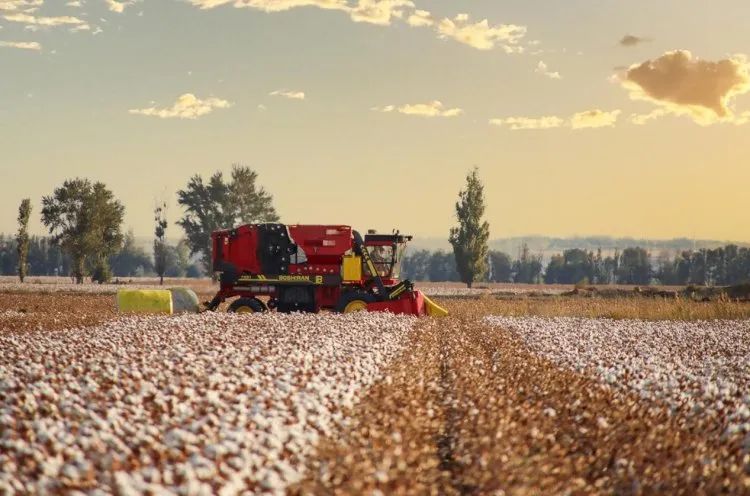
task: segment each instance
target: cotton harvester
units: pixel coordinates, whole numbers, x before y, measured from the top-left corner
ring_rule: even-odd
[[[371,231],[363,237],[349,226],[335,225],[287,225],[275,223],[245,225],[232,229],[220,230],[212,233],[212,262],[214,270],[219,275],[220,289],[207,306],[207,310],[216,310],[222,302],[234,297],[227,310],[231,312],[262,312],[272,310],[283,312],[317,312],[323,309],[332,310],[340,313],[385,311],[397,314],[445,316],[448,312],[433,302],[407,280],[399,281],[400,267],[406,244],[413,237],[400,234],[377,234]]]

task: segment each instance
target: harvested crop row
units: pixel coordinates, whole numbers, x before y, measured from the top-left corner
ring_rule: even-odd
[[[113,297],[104,295],[58,294],[53,296],[48,294],[14,293],[0,293],[0,334],[10,332],[33,330],[49,330],[96,325],[117,316],[115,302]]]
[[[322,439],[314,455],[309,458],[307,475],[303,481],[291,488],[292,494],[438,494],[440,489],[449,484],[450,474],[438,456],[437,444],[445,435],[444,407],[440,379],[439,332],[433,323],[421,321],[401,356],[387,369],[385,379],[373,385],[363,400],[354,410],[349,424],[345,430],[335,436]]]
[[[392,380],[374,385],[369,396],[354,409],[350,430],[345,434],[322,442],[315,456],[310,458],[311,469],[303,483],[295,489],[303,493],[330,493],[349,494],[375,489],[384,494],[612,494],[668,493],[684,494],[749,491],[750,481],[743,472],[743,453],[739,438],[723,439],[715,424],[673,414],[663,405],[606,385],[583,374],[556,366],[553,362],[529,351],[514,334],[468,317],[454,317],[421,326],[408,350],[387,371]]]
[[[305,457],[320,435],[331,435],[344,420],[343,412],[357,402],[364,388],[376,380],[385,364],[400,351],[406,342],[415,319],[384,314],[352,315],[295,315],[272,314],[243,316],[211,313],[170,318],[158,317],[119,319],[94,328],[49,332],[6,333],[0,336],[0,475],[0,492],[41,493],[71,489],[92,490],[99,487],[125,495],[167,489],[193,494],[233,494],[242,489],[278,493],[300,477]]]
[[[462,419],[457,452],[465,465],[464,479],[482,490],[501,488],[512,494],[555,493],[578,490],[587,493],[639,494],[644,493],[689,494],[729,491],[736,493],[750,490],[747,461],[740,436],[723,437],[721,427],[710,418],[690,417],[673,412],[664,403],[647,400],[628,390],[612,387],[583,374],[559,367],[546,358],[532,352],[511,332],[465,321],[456,325],[450,347],[455,352],[452,368],[456,373],[456,387],[465,415]]]
[[[530,349],[562,366],[581,372],[588,373],[610,385],[625,387],[651,401],[665,401],[674,407],[686,412],[712,418],[727,429],[727,436],[742,431],[750,434],[750,321],[681,322],[677,321],[649,322],[634,320],[529,317],[525,318],[489,317],[487,322],[515,331]]]

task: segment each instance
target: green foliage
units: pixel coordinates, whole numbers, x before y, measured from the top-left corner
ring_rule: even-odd
[[[66,180],[62,186],[55,189],[52,195],[43,197],[42,221],[54,239],[71,258],[73,263],[72,272],[77,282],[82,283],[88,267],[99,267],[106,263],[108,257],[117,252],[123,241],[121,226],[124,214],[124,208],[102,182],[91,183],[88,179],[77,179]]]
[[[193,176],[184,190],[178,191],[178,202],[183,208],[186,214],[176,223],[184,229],[188,245],[192,254],[200,255],[205,267],[211,269],[211,232],[220,229],[231,228],[239,225],[251,223],[276,222],[279,218],[272,204],[272,195],[256,185],[257,173],[245,166],[233,165],[230,182],[225,182],[222,172],[217,172],[205,183],[200,175]]]
[[[576,284],[584,280],[593,281],[597,279],[597,261],[594,253],[579,249],[570,249],[565,251],[560,255],[553,255],[546,269],[544,277],[545,283],[552,284]]]
[[[430,250],[419,250],[405,256],[402,261],[401,273],[403,279],[408,279],[414,281],[428,281],[428,267],[431,255]]]
[[[532,284],[540,283],[543,268],[542,261],[542,255],[535,255],[531,254],[528,245],[524,244],[521,249],[518,259],[513,264],[513,281],[517,283]]]
[[[115,254],[109,258],[109,263],[112,269],[113,275],[117,277],[132,277],[150,273],[153,269],[153,265],[149,256],[143,248],[137,246],[134,234],[131,229],[125,236],[121,249]]]
[[[649,253],[643,248],[637,247],[625,248],[620,256],[619,267],[617,273],[617,279],[619,284],[628,284],[645,285],[650,284],[652,276],[651,262]]]
[[[112,277],[112,271],[106,259],[101,258],[97,260],[93,267],[91,272],[91,276],[92,282],[96,282],[100,284],[106,283],[110,281]]]
[[[22,200],[19,208],[18,219],[18,230],[16,238],[18,259],[18,275],[21,283],[23,283],[28,271],[29,236],[28,231],[28,225],[32,209],[31,202],[29,198]]]
[[[156,273],[160,278],[160,284],[163,284],[163,280],[167,267],[167,243],[165,237],[168,224],[166,217],[166,202],[154,209],[155,232],[154,247],[153,253],[154,257],[154,268]]]
[[[487,262],[489,234],[489,223],[481,220],[485,210],[483,186],[478,174],[478,169],[474,168],[467,176],[466,189],[459,192],[459,199],[455,206],[459,226],[451,228],[449,240],[453,248],[457,269],[462,281],[470,288],[474,281],[482,279],[487,271]]]
[[[426,250],[420,250],[406,256],[402,263],[402,279],[408,279],[414,281],[421,281],[444,282],[459,281],[460,279],[456,269],[455,258],[452,253],[447,253],[440,250],[433,252]]]
[[[491,270],[488,279],[491,282],[504,282],[502,283],[512,282],[513,272],[513,265],[511,257],[506,253],[499,251],[490,251],[489,258],[491,266]]]

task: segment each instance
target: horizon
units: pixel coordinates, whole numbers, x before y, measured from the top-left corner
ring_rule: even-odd
[[[18,205],[24,197],[33,200],[31,233],[46,234],[39,220],[41,198],[70,177],[102,180],[126,206],[124,228],[146,237],[152,235],[154,202],[168,202],[169,238],[178,237],[176,193],[195,174],[228,173],[233,162],[248,165],[259,173],[258,183],[272,193],[278,214],[286,223],[343,224],[389,232],[393,227],[421,238],[444,237],[455,222],[453,206],[468,170],[477,165],[485,185],[486,215],[494,238],[523,237],[537,231],[553,237],[602,236],[662,239],[750,240],[743,214],[750,174],[750,150],[744,146],[750,117],[750,64],[743,52],[750,43],[747,1],[726,0],[718,7],[693,0],[600,5],[594,0],[551,3],[540,0],[502,4],[485,0],[458,7],[451,1],[257,0],[246,2],[198,0],[164,2],[100,0],[62,4],[14,0],[0,3],[0,71],[11,76],[0,79],[0,232],[13,233]]]

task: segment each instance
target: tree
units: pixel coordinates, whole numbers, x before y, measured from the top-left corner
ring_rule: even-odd
[[[167,245],[165,237],[168,224],[166,217],[166,202],[155,208],[154,212],[155,228],[154,251],[154,268],[160,279],[160,285],[163,285],[164,275],[167,269]]]
[[[110,272],[108,258],[118,250],[123,240],[121,229],[124,213],[124,208],[102,182],[91,183],[88,179],[75,178],[64,182],[62,186],[55,189],[52,195],[43,197],[42,221],[54,239],[72,259],[72,273],[77,283],[82,283],[86,272],[93,269],[94,281],[104,282],[109,278]]]
[[[453,248],[457,269],[462,281],[470,288],[473,282],[482,278],[487,271],[487,263],[489,232],[489,223],[482,220],[485,209],[483,186],[478,174],[478,169],[474,168],[466,177],[467,184],[466,189],[459,192],[459,199],[455,204],[456,214],[459,226],[451,228],[449,240]]]
[[[418,250],[405,256],[402,262],[402,278],[414,281],[428,281],[428,274],[429,262],[431,254],[428,250]]]
[[[18,219],[19,229],[16,237],[18,258],[18,275],[21,283],[23,283],[28,271],[29,238],[28,229],[28,225],[32,208],[30,199],[27,198],[22,201],[19,207]]]
[[[596,263],[596,259],[593,253],[580,249],[575,248],[562,251],[562,255],[554,255],[549,263],[544,277],[545,283],[552,284],[577,284],[583,282],[593,282],[597,274]]]
[[[490,251],[489,257],[492,268],[490,282],[512,282],[512,260],[509,255],[501,251]]]
[[[176,223],[184,229],[191,254],[200,256],[206,268],[211,272],[211,233],[216,230],[252,223],[277,222],[279,218],[272,204],[272,195],[256,185],[257,173],[245,166],[233,165],[230,182],[225,182],[222,172],[213,173],[206,184],[200,175],[195,175],[190,179],[186,188],[178,192],[178,202],[183,208],[186,214]]]
[[[517,283],[532,284],[539,283],[543,268],[542,259],[542,255],[532,255],[528,246],[525,242],[521,248],[518,260],[513,263],[513,281]]]
[[[437,250],[429,258],[427,270],[427,278],[432,282],[442,282],[459,281],[460,277],[457,271],[456,260],[454,255],[448,252]]]
[[[644,248],[636,247],[631,247],[623,250],[620,259],[620,265],[618,271],[618,282],[621,284],[630,284],[645,285],[650,284],[652,273],[649,254]]]
[[[123,243],[121,249],[109,259],[109,263],[112,269],[113,274],[118,277],[132,277],[144,273],[152,271],[153,267],[150,257],[144,249],[137,245],[133,231],[130,229],[124,237]]]

